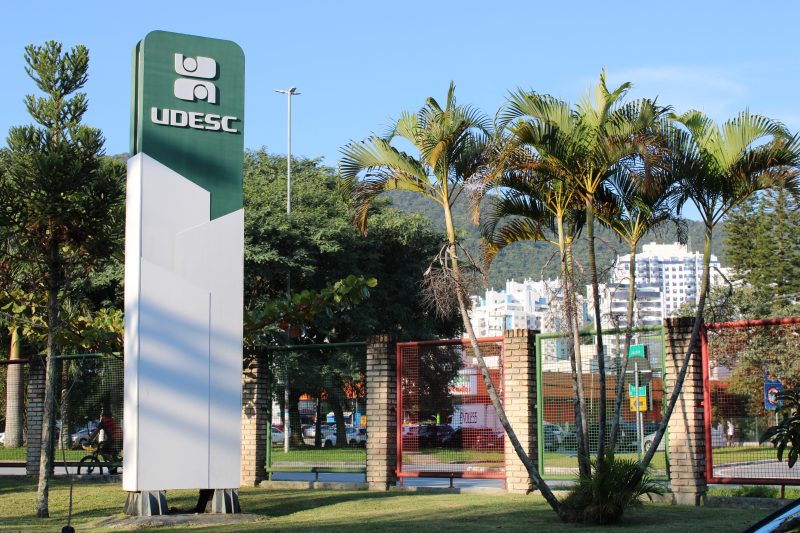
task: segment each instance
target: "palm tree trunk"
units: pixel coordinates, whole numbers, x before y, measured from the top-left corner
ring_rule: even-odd
[[[511,426],[490,375],[488,367],[484,359],[468,314],[468,309],[464,292],[462,288],[462,278],[458,259],[454,227],[449,205],[444,206],[447,235],[448,239],[448,249],[459,309],[464,327],[478,363],[491,402],[502,426],[518,457],[525,467],[533,483],[551,507],[562,520],[566,521],[566,512],[547,484],[541,477],[535,465],[523,447]]]
[[[634,242],[630,247],[629,284],[628,299],[626,320],[626,328],[624,342],[624,349],[622,353],[622,362],[617,380],[614,409],[614,416],[611,434],[609,442],[609,447],[613,450],[616,445],[620,423],[621,415],[621,411],[624,394],[624,383],[629,361],[628,355],[630,348],[632,337],[633,321],[635,297],[635,259],[636,243]]]
[[[24,409],[24,400],[23,365],[19,364],[8,365],[6,388],[6,409],[5,448],[15,448],[23,445]],[[21,347],[21,340],[18,327],[12,325],[9,329],[11,337],[11,343],[9,357],[12,361],[20,359]]]
[[[573,377],[573,388],[575,395],[575,408],[578,463],[580,475],[590,476],[590,463],[589,458],[590,450],[586,410],[585,391],[583,379],[583,368],[580,339],[580,328],[577,322],[576,307],[576,295],[574,279],[574,262],[571,238],[566,238],[565,243],[564,266],[565,278],[563,283],[565,288],[565,308],[568,326],[571,330],[573,346],[571,362]]]
[[[599,427],[597,461],[597,469],[602,471],[604,462],[605,450],[606,416],[606,403],[607,399],[606,384],[606,375],[601,311],[595,249],[594,224],[594,213],[592,201],[586,200],[586,217],[590,278],[592,290],[594,313],[596,348],[597,354],[599,381],[599,412],[598,423]]]
[[[683,361],[661,422],[649,450],[645,454],[640,463],[636,473],[631,483],[637,482],[641,479],[655,454],[666,430],[667,425],[679,397],[688,370],[689,364],[699,342],[701,329],[703,324],[703,315],[709,283],[710,260],[713,226],[707,221],[706,226],[703,259],[703,270],[700,293],[696,314],[688,349]]]

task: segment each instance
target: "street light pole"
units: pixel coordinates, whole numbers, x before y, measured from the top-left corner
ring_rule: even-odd
[[[291,110],[292,96],[302,94],[296,91],[296,87],[290,87],[289,89],[283,90],[274,90],[275,92],[287,95],[287,199],[286,210],[287,216],[291,216],[291,123]],[[284,371],[284,453],[289,453],[289,442],[291,434],[290,413],[289,383],[288,374],[288,361],[286,361]],[[286,292],[287,300],[291,299],[291,279],[290,272],[287,270],[287,281]],[[291,343],[291,325],[287,326],[287,334],[288,342]]]

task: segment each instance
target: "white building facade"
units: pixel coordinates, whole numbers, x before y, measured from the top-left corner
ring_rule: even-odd
[[[687,302],[698,303],[703,270],[701,253],[688,251],[687,246],[678,243],[668,244],[649,243],[643,246],[642,252],[635,254],[635,281],[636,298],[634,304],[634,326],[644,326],[661,325],[664,318],[674,316],[680,307]],[[605,327],[626,327],[628,297],[630,282],[629,272],[631,257],[629,253],[616,258],[612,271],[609,285],[601,285],[601,308]],[[712,255],[710,259],[710,286],[725,284],[729,273],[721,266],[717,257]],[[587,292],[591,301],[591,290],[587,288]]]
[[[493,337],[502,336],[505,330],[528,329],[549,332],[562,330],[563,302],[560,279],[535,281],[528,279],[522,282],[507,281],[505,289],[497,291],[493,289],[486,290],[484,296],[471,296],[472,305],[470,312],[470,318],[477,337]],[[583,309],[583,298],[578,296],[579,307]]]

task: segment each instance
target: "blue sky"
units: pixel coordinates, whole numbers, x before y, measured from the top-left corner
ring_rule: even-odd
[[[494,115],[509,90],[521,87],[576,101],[606,66],[610,84],[632,81],[631,97],[655,97],[681,111],[694,107],[721,121],[746,108],[783,121],[793,131],[800,131],[800,112],[796,97],[800,71],[795,34],[800,4],[792,2],[635,2],[435,1],[370,2],[318,1],[272,2],[142,1],[126,2],[12,2],[4,8],[0,47],[4,72],[0,92],[3,108],[0,124],[3,140],[10,126],[29,123],[21,99],[35,88],[24,72],[23,47],[55,38],[66,45],[87,44],[91,53],[88,124],[103,129],[110,155],[128,150],[131,52],[134,44],[151,30],[159,29],[236,40],[245,51],[247,64],[245,146],[286,154],[286,97],[273,93],[273,89],[296,86],[302,94],[293,100],[293,154],[321,158],[335,166],[341,145],[383,130],[403,110],[418,110],[428,95],[443,99],[450,81],[455,81],[457,98]]]

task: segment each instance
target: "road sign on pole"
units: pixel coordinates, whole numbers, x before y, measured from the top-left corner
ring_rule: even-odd
[[[630,405],[630,412],[647,412],[647,396],[640,396],[638,397],[629,397]]]
[[[632,358],[636,357],[645,358],[647,353],[647,347],[643,344],[637,345],[630,345],[628,357]]]

